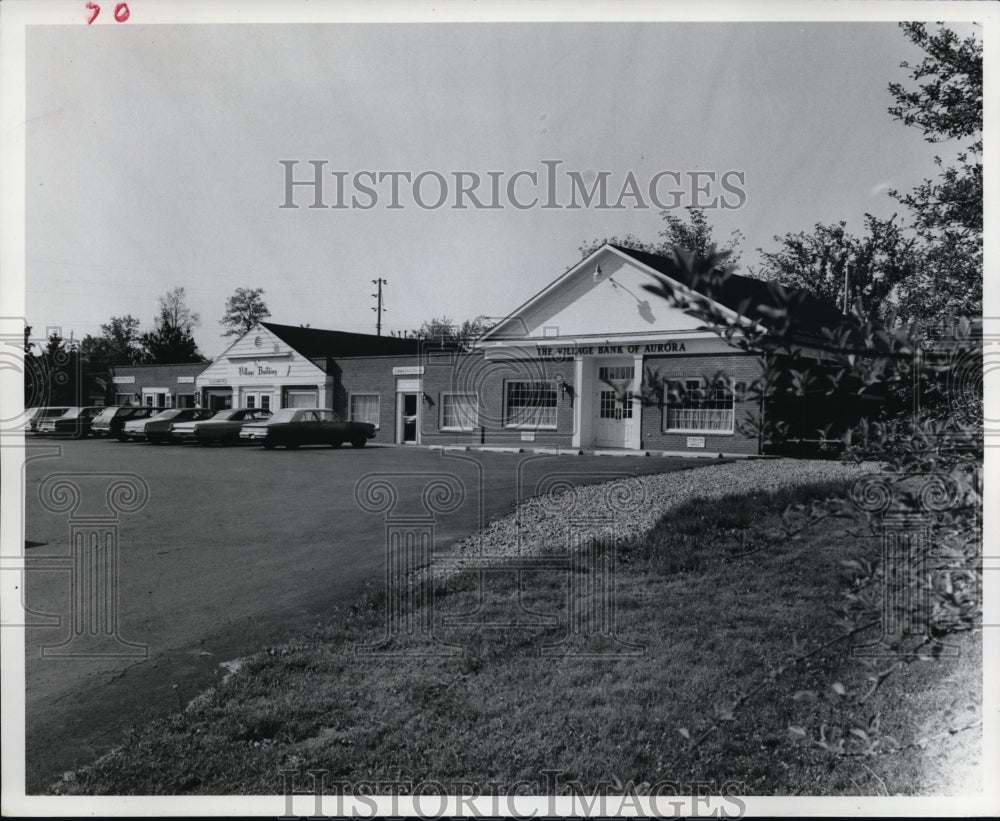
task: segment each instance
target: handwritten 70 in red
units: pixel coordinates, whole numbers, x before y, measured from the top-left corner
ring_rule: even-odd
[[[117,22],[122,23],[129,19],[130,13],[127,3],[121,2],[115,6],[114,13],[114,18]],[[87,22],[89,26],[96,20],[100,13],[102,7],[92,2],[86,2],[86,8],[92,13]]]

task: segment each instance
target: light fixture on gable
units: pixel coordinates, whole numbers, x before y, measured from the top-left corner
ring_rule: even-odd
[[[600,281],[603,273],[600,264],[598,264],[593,274],[593,281],[596,282]]]

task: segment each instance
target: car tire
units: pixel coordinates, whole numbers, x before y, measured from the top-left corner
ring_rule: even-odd
[[[263,447],[268,450],[273,450],[275,447],[275,443],[266,441],[263,443]]]
[[[285,444],[285,448],[289,450],[293,450],[298,449],[299,445],[299,443],[297,443],[289,442]]]
[[[330,446],[333,448],[339,448],[343,445],[343,441],[341,440],[334,440],[330,442]]]
[[[351,444],[353,448],[363,448],[366,444],[367,439],[360,437],[352,440]]]

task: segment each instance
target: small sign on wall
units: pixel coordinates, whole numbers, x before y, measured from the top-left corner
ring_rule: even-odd
[[[533,431],[529,432],[521,432],[520,437],[521,441],[531,442],[535,441],[535,434]]]
[[[686,440],[687,448],[703,448],[706,446],[705,437],[701,436],[689,436]]]

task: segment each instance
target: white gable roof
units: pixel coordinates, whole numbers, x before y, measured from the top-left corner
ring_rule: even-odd
[[[481,337],[479,342],[491,342],[499,340],[623,335],[634,334],[692,332],[704,327],[703,322],[679,309],[663,298],[648,292],[642,286],[655,284],[651,270],[613,246],[605,244],[564,274]]]
[[[247,369],[259,372],[262,367],[265,375],[273,375],[277,380],[298,379],[308,382],[316,382],[326,378],[323,370],[262,325],[258,325],[238,338],[197,377],[197,384],[206,385],[218,380],[224,380],[228,383],[240,382]]]

